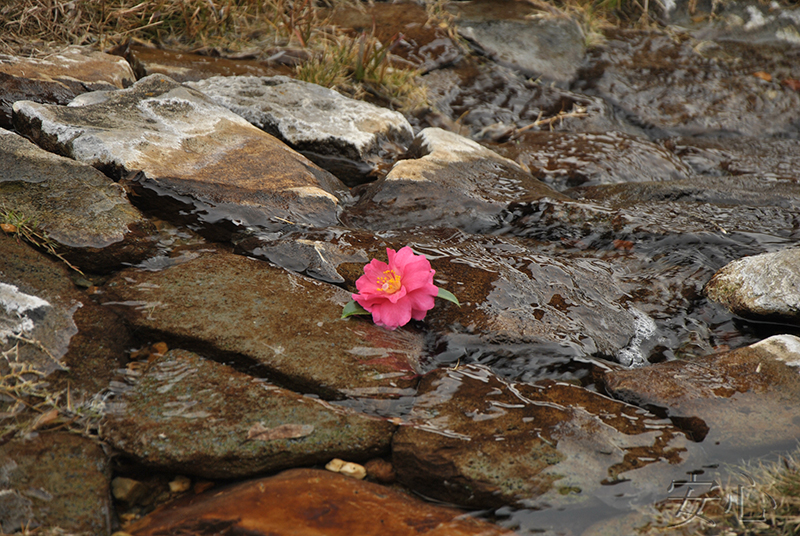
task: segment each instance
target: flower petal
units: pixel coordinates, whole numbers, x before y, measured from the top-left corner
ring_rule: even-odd
[[[372,312],[373,321],[377,324],[388,329],[393,330],[408,323],[411,319],[411,307],[406,299],[400,302],[393,304],[389,302],[378,303],[373,307]]]

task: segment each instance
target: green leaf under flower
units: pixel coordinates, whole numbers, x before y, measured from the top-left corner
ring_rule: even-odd
[[[344,319],[350,316],[357,315],[367,315],[372,314],[367,311],[359,304],[355,300],[351,300],[343,309],[341,318]]]
[[[439,287],[437,297],[444,299],[453,303],[460,307],[460,304],[458,300],[455,295],[448,291]]]

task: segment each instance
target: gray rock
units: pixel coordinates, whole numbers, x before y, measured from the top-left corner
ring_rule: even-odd
[[[511,204],[524,204],[546,197],[564,199],[561,195],[532,177],[518,165],[469,139],[438,128],[427,128],[418,135],[410,152],[417,158],[402,160],[396,163],[386,177],[367,186],[359,201],[349,211],[345,218],[358,225],[377,230],[428,225],[443,227],[458,227],[471,232],[486,230],[498,224],[501,217]]]
[[[213,101],[235,112],[256,126],[286,143],[338,177],[351,187],[368,180],[378,165],[387,166],[412,143],[414,135],[411,126],[402,114],[366,102],[348,98],[331,89],[282,76],[268,77],[242,76],[218,76],[186,84],[209,96]]]
[[[394,426],[386,421],[347,411],[313,398],[304,397],[183,350],[172,350],[151,364],[130,389],[118,395],[103,422],[103,437],[116,448],[142,463],[169,471],[209,478],[229,478],[246,476],[298,466],[324,463],[337,456],[350,460],[366,460],[387,451]]]
[[[499,3],[497,12],[486,13],[486,4],[468,3],[463,6],[454,3],[455,11],[460,15],[455,22],[459,34],[474,44],[478,49],[498,63],[519,71],[525,76],[559,83],[568,86],[575,78],[584,56],[586,39],[579,24],[571,18],[548,16],[541,18],[524,17],[519,14],[510,13],[508,4]]]
[[[117,309],[141,332],[153,334],[153,340],[165,340],[173,346],[198,350],[210,357],[248,367],[300,392],[312,392],[327,398],[340,398],[344,396],[395,396],[412,394],[423,345],[422,335],[408,330],[389,331],[359,319],[340,320],[342,308],[351,299],[349,293],[338,287],[300,276],[260,261],[230,254],[206,252],[187,262],[158,271],[124,270],[107,283],[104,301],[117,303]]]
[[[147,236],[152,227],[128,201],[121,187],[92,167],[45,151],[18,135],[0,128],[0,168],[5,170],[0,179],[0,206],[30,220],[49,239],[61,246],[61,252],[80,266],[95,271],[102,271],[127,263],[138,263],[152,250],[152,243]]]
[[[606,372],[604,383],[612,396],[636,405],[664,408],[670,419],[696,441],[702,441],[721,456],[734,460],[740,455],[762,453],[765,449],[776,450],[793,448],[800,433],[796,402],[800,397],[800,338],[790,335],[778,335],[738,350],[686,360],[669,361],[633,370]]]
[[[18,531],[37,529],[55,529],[54,533],[84,535],[111,534],[110,472],[109,461],[103,450],[95,441],[67,432],[46,432],[27,440],[14,439],[0,447],[0,530],[9,535]]]
[[[481,366],[464,366],[455,370],[441,369],[424,376],[419,388],[420,394],[409,417],[409,425],[400,427],[393,440],[393,461],[399,481],[424,495],[449,502],[478,508],[512,504],[555,508],[592,502],[598,497],[608,504],[629,507],[637,502],[646,503],[675,469],[671,467],[701,455],[676,428],[666,421],[634,407],[567,383],[545,382],[537,384],[508,383]]]
[[[45,149],[68,156],[118,176],[140,172],[133,184],[140,196],[173,198],[185,203],[195,203],[196,217],[208,224],[223,220],[245,225],[271,224],[273,218],[323,226],[336,222],[340,200],[347,197],[347,188],[337,179],[271,136],[253,126],[239,116],[216,104],[202,94],[160,75],[150,75],[128,89],[112,92],[95,92],[79,96],[66,107],[22,101],[14,104],[15,127]]]
[[[40,58],[35,58],[0,55],[0,128],[10,128],[12,118],[12,104],[18,100],[22,100],[65,105],[78,95],[88,91],[123,89],[133,84],[136,78],[129,64],[122,58],[94,50],[88,47],[72,46],[53,54]]]
[[[782,320],[797,324],[800,319],[800,249],[788,249],[780,251],[746,257],[732,262],[717,272],[705,287],[705,293],[711,299],[720,303],[736,314],[748,318]]]

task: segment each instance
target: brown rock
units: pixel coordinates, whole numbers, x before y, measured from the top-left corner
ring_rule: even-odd
[[[364,465],[369,479],[388,484],[393,483],[396,479],[396,473],[392,464],[384,459],[376,458],[369,461]]]
[[[348,197],[348,190],[340,181],[282,143],[200,93],[161,75],[152,75],[140,80],[127,90],[94,92],[74,99],[68,107],[19,101],[14,104],[14,126],[44,148],[92,165],[120,177],[129,177],[140,203],[153,210],[171,202],[171,210],[163,216],[181,219],[174,206],[193,205],[192,217],[208,225],[224,220],[240,225],[268,225],[286,221],[324,226],[336,223],[340,200]]]
[[[68,432],[42,433],[29,440],[15,439],[0,447],[0,533],[11,534],[23,529],[34,529],[38,527],[53,528],[57,527],[66,533],[97,534],[110,534],[110,470],[107,456],[96,442]]]
[[[350,295],[340,288],[277,268],[265,262],[225,253],[204,253],[193,260],[155,272],[132,269],[121,272],[106,284],[106,302],[116,302],[115,307],[137,328],[151,334],[154,340],[166,340],[170,346],[193,349],[215,358],[236,363],[244,368],[253,366],[279,383],[303,392],[313,392],[327,398],[340,398],[344,396],[391,396],[407,394],[416,382],[418,362],[423,350],[422,335],[410,330],[389,331],[358,319],[341,320],[342,307],[350,300]]]
[[[623,507],[660,490],[661,483],[683,462],[699,453],[672,424],[639,409],[576,386],[550,381],[535,384],[509,383],[482,366],[470,365],[456,369],[439,369],[422,378],[416,403],[406,426],[401,426],[393,440],[393,462],[400,482],[423,495],[452,503],[479,507],[494,507],[506,504],[523,503],[527,506],[546,505],[550,507],[588,502],[602,496],[605,502]],[[625,487],[612,486],[624,482]]]
[[[431,505],[379,485],[350,478],[326,471],[307,469],[297,469],[284,472],[276,476],[246,482],[168,504],[127,528],[133,536],[154,536],[158,534],[193,534],[246,533],[253,536],[309,536],[323,534],[327,536],[460,536],[475,535],[488,536],[513,534],[499,527],[468,517],[458,510]]]
[[[800,423],[797,418],[797,402],[800,398],[800,377],[797,370],[800,365],[800,339],[790,335],[778,335],[735,351],[701,357],[688,361],[672,361],[635,369],[610,372],[605,375],[605,385],[613,396],[636,405],[663,408],[677,426],[684,429],[696,441],[720,445],[728,449],[744,449],[794,443],[800,435]]]
[[[76,96],[88,91],[122,89],[134,83],[136,79],[128,63],[123,59],[84,47],[73,46],[43,58],[31,58],[7,56],[0,56],[0,127],[8,129],[11,125],[12,112],[11,107],[16,100],[23,100],[64,105],[68,103]]]

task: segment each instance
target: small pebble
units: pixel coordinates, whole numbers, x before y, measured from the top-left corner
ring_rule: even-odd
[[[175,477],[176,478],[169,483],[169,488],[172,493],[181,493],[186,491],[191,488],[191,479],[185,476],[180,475]]]
[[[117,477],[112,480],[111,486],[114,498],[132,505],[137,503],[149,494],[149,490],[147,486],[137,480],[121,477]]]
[[[362,466],[351,462],[347,462],[337,458],[332,460],[326,465],[326,469],[332,472],[336,472],[352,478],[363,479],[366,477],[367,473],[366,469]]]

